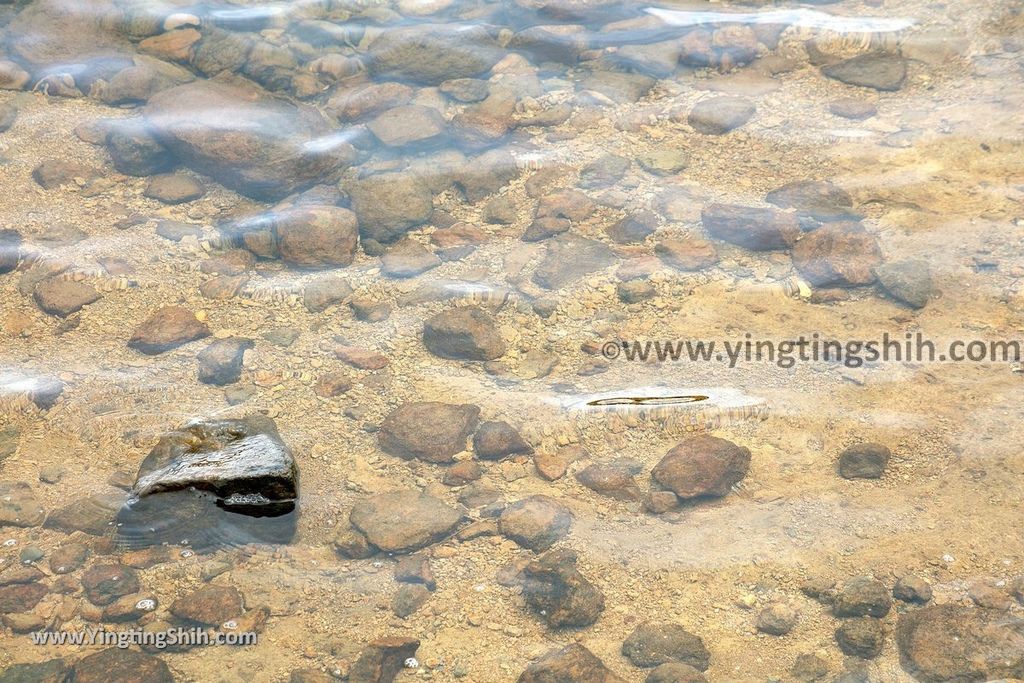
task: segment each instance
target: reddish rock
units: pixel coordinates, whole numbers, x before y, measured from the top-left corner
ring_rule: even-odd
[[[365,370],[381,370],[389,364],[388,358],[382,354],[371,350],[350,346],[343,344],[338,344],[333,349],[335,356],[340,360],[354,367]]]
[[[108,683],[113,680],[119,683],[173,683],[175,679],[166,664],[155,656],[128,649],[113,647],[82,658],[73,666],[72,679],[77,683]]]
[[[663,239],[655,245],[655,252],[665,264],[682,271],[698,271],[706,269],[719,261],[717,251],[711,242],[697,237],[683,239]]]
[[[81,581],[87,599],[95,605],[100,606],[108,605],[120,597],[138,592],[140,587],[136,570],[120,564],[99,564],[91,567],[83,573]]]
[[[684,499],[703,497],[720,497],[726,495],[734,485],[745,477],[749,469],[751,454],[749,450],[726,440],[708,435],[700,435],[684,440],[668,452],[652,471],[652,478],[659,484]]]
[[[347,266],[353,262],[359,239],[358,226],[355,214],[344,208],[329,206],[301,206],[274,213],[273,226],[277,235],[279,252],[282,259],[291,265],[306,268],[320,268],[330,266]]]
[[[415,458],[430,462],[451,462],[455,454],[465,450],[467,437],[476,430],[480,408],[473,405],[453,405],[436,402],[414,402],[404,404],[391,412],[382,423],[378,435],[379,442],[382,450],[406,459]]]
[[[414,656],[421,642],[415,638],[395,636],[372,641],[361,653],[349,671],[348,679],[349,683],[392,683],[399,672],[403,670],[405,661]]]
[[[798,271],[814,286],[853,286],[870,284],[876,280],[874,269],[882,263],[881,250],[875,238],[858,223],[841,222],[827,224],[807,235],[795,245],[792,255],[794,264]]]
[[[462,515],[437,498],[415,491],[401,491],[363,498],[353,506],[349,518],[351,525],[364,534],[370,543],[387,552],[410,552],[439,541],[454,532],[462,520]]]
[[[17,584],[0,587],[0,614],[23,613],[32,610],[48,592],[47,587],[40,583],[29,583],[27,584]]]
[[[230,586],[208,585],[197,590],[175,599],[170,608],[171,613],[180,619],[208,626],[218,626],[229,620],[242,615],[244,606],[243,597],[236,588]]]
[[[476,360],[481,361],[492,360],[504,354],[507,347],[491,315],[476,305],[445,310],[426,321],[423,333],[424,344],[430,352],[439,357],[460,360]]]
[[[518,678],[518,683],[624,683],[621,679],[605,666],[603,662],[585,647],[577,642],[560,649],[550,652],[529,666]]]
[[[179,306],[164,306],[156,311],[135,329],[128,343],[129,347],[149,355],[155,355],[171,350],[189,342],[209,336],[210,332],[206,324],[198,320],[192,312]]]

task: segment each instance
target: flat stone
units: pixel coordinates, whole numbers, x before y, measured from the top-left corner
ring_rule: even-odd
[[[33,297],[40,309],[49,314],[65,317],[80,310],[86,306],[99,300],[102,296],[91,285],[81,282],[56,278],[49,278],[36,285]]]
[[[828,103],[830,112],[839,117],[854,120],[863,120],[871,117],[877,115],[877,108],[875,104],[866,100],[854,98],[839,98]]]
[[[391,412],[381,424],[378,438],[382,450],[406,459],[415,458],[429,462],[451,462],[455,454],[465,450],[467,437],[475,431],[480,411],[479,407],[472,405],[453,405],[437,402],[415,402],[404,404]]]
[[[358,219],[360,234],[366,239],[372,239],[382,243],[390,243],[402,236],[410,229],[427,221],[433,212],[433,197],[430,189],[422,179],[411,173],[392,172],[373,175],[345,184],[345,188],[350,196],[352,208]]]
[[[570,234],[563,234],[549,241],[544,257],[533,274],[533,282],[548,289],[559,290],[574,284],[588,275],[607,268],[614,264],[616,259],[611,250],[604,243]]]
[[[125,496],[120,490],[115,493],[101,493],[77,499],[58,509],[51,511],[43,524],[46,528],[59,530],[69,534],[78,531],[95,536],[104,536],[111,532],[117,511],[124,502]]]
[[[367,124],[368,129],[387,147],[427,146],[441,142],[447,134],[447,126],[444,119],[435,108],[414,104],[395,107],[381,114]]]
[[[688,152],[682,149],[664,148],[658,148],[646,153],[641,153],[637,158],[638,162],[646,171],[658,175],[673,175],[679,173],[687,168],[690,162],[690,156]]]
[[[655,246],[655,252],[665,264],[684,272],[691,272],[700,271],[710,267],[718,262],[718,253],[713,244],[707,240],[697,237],[690,237],[681,239],[673,238],[662,239]]]
[[[23,613],[31,611],[49,592],[47,587],[40,583],[29,583],[27,584],[17,584],[0,587],[0,614]]]
[[[795,214],[774,209],[722,204],[711,204],[702,211],[702,221],[705,228],[711,236],[754,251],[784,250],[793,246],[801,234],[801,230]]]
[[[218,626],[243,614],[244,601],[242,596],[237,589],[231,586],[213,585],[208,585],[177,598],[171,605],[170,611],[177,617],[188,622],[209,626]]]
[[[382,81],[412,81],[429,85],[437,85],[449,79],[475,77],[487,71],[503,56],[503,52],[482,26],[452,26],[440,24],[421,24],[412,26],[390,28],[384,31],[370,44],[368,52],[370,70]]]
[[[696,104],[690,113],[687,120],[690,126],[700,133],[708,135],[723,135],[747,123],[753,116],[756,111],[755,105],[750,101],[744,98],[728,95],[720,95],[702,100]]]
[[[428,319],[424,324],[423,339],[424,344],[430,352],[439,357],[458,360],[489,361],[501,356],[506,352],[507,347],[491,315],[481,308],[476,306],[454,308],[443,311]]]
[[[393,636],[372,641],[360,654],[349,671],[348,678],[349,683],[391,683],[405,667],[405,662],[414,656],[420,644],[418,639],[402,636]]]
[[[670,662],[656,667],[652,669],[645,680],[645,683],[707,683],[707,678],[697,669],[687,664],[679,662]]]
[[[156,233],[160,236],[175,242],[179,242],[186,237],[193,237],[198,238],[202,236],[202,230],[201,226],[172,220],[161,220],[157,222]]]
[[[795,209],[800,217],[818,222],[825,222],[851,220],[858,218],[853,210],[853,202],[851,196],[843,189],[827,181],[804,180],[788,183],[768,193],[765,198],[767,202],[784,209]]]
[[[319,313],[334,305],[342,302],[353,294],[353,290],[347,279],[339,277],[322,277],[308,284],[303,291],[303,304],[310,313]]]
[[[512,455],[532,453],[532,447],[523,439],[515,428],[503,421],[489,421],[481,424],[473,438],[473,448],[478,458],[485,460],[499,460]]]
[[[28,484],[24,482],[12,481],[0,482],[0,527],[10,526],[17,527],[32,527],[40,525],[44,521],[45,513]]]
[[[199,321],[191,311],[177,306],[164,306],[153,313],[135,329],[128,343],[128,347],[149,355],[154,355],[166,352],[192,341],[209,336],[210,332],[205,323]]]
[[[881,477],[891,457],[891,452],[885,445],[874,443],[864,443],[850,446],[839,455],[839,472],[842,477],[848,479],[876,479]]]
[[[882,91],[895,91],[901,88],[907,76],[907,61],[901,57],[890,54],[864,54],[822,68],[822,73],[829,78],[851,85],[871,88]]]
[[[13,664],[0,673],[0,681],[7,683],[62,683],[67,680],[70,670],[69,665],[62,659],[57,658],[38,663],[31,663]]]
[[[441,265],[441,260],[438,256],[418,242],[408,238],[403,238],[393,245],[382,257],[382,272],[389,277],[400,278],[414,277]]]
[[[92,604],[99,606],[109,605],[120,597],[138,592],[140,587],[137,573],[135,569],[119,564],[95,564],[83,573],[81,580],[86,597]]]
[[[863,659],[874,659],[881,654],[884,643],[884,626],[880,620],[869,617],[861,617],[843,621],[836,631],[835,636],[837,643],[844,654],[859,657]]]
[[[227,338],[216,340],[198,354],[198,380],[203,383],[221,386],[237,382],[241,374],[244,352],[254,347],[253,340],[246,338]]]
[[[114,680],[125,683],[173,683],[175,679],[168,667],[162,660],[155,656],[132,650],[113,647],[85,657],[74,665],[72,675],[75,683],[107,683]]]
[[[932,605],[900,615],[896,630],[896,638],[904,669],[919,680],[928,682],[951,681],[973,681],[1024,678],[1024,620],[999,611],[953,605]]]
[[[202,198],[206,192],[203,185],[189,176],[178,174],[165,174],[152,177],[144,192],[144,196],[172,205],[190,202]]]
[[[349,518],[352,525],[364,534],[371,544],[387,552],[410,552],[439,541],[454,532],[462,520],[460,514],[440,500],[417,491],[402,491],[377,495],[360,500],[353,506]]]

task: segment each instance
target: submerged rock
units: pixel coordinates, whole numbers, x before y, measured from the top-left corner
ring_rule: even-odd
[[[0,526],[30,527],[37,526],[42,523],[45,516],[44,510],[38,502],[30,486],[24,482],[0,482]]]
[[[900,56],[888,54],[864,54],[822,68],[822,72],[829,78],[851,85],[871,88],[883,91],[895,91],[901,88],[907,76],[907,61]]]
[[[684,663],[704,672],[709,666],[711,656],[701,637],[691,633],[678,624],[672,623],[648,623],[638,626],[623,643],[622,652],[634,665],[641,667],[656,667],[663,664],[674,662]]]
[[[875,270],[882,262],[881,250],[874,236],[864,230],[860,224],[844,222],[827,224],[807,235],[797,243],[792,252],[793,261],[796,268],[812,285],[820,287],[833,286],[854,286],[870,284],[875,280]]]
[[[765,198],[767,202],[784,209],[795,209],[802,219],[817,222],[827,222],[857,219],[853,206],[853,200],[845,190],[828,181],[805,180],[792,182],[770,191]]]
[[[193,422],[163,436],[141,465],[129,501],[118,514],[119,540],[128,546],[188,542],[194,547],[204,549],[225,543],[288,542],[294,533],[298,490],[298,468],[271,419],[255,415],[243,419]]]
[[[185,164],[196,171],[212,177],[229,188],[256,199],[280,199],[316,182],[341,166],[346,158],[342,148],[347,144],[333,132],[325,119],[313,109],[274,98],[258,87],[214,79],[182,85],[153,95],[143,112],[151,132]]]
[[[1001,611],[951,605],[934,605],[901,615],[896,630],[896,637],[902,662],[905,669],[919,680],[928,682],[951,681],[975,681],[1024,678],[1024,620]]]
[[[430,352],[437,356],[448,359],[485,361],[494,359],[503,355],[507,348],[491,315],[479,307],[470,306],[450,309],[439,313],[425,322],[423,334],[424,344]]]
[[[848,479],[866,478],[876,479],[881,477],[890,459],[891,455],[889,448],[881,444],[873,443],[863,443],[848,447],[839,455],[839,472],[842,477]]]
[[[409,637],[395,636],[372,641],[360,654],[348,672],[348,683],[391,683],[403,669],[406,661],[414,656],[420,644],[419,640]]]
[[[788,249],[796,242],[801,232],[795,215],[777,210],[737,205],[711,204],[702,211],[703,225],[711,236],[751,250],[761,251]]]
[[[576,569],[577,554],[570,550],[555,550],[526,565],[523,571],[523,596],[527,604],[542,615],[545,621],[553,628],[589,626],[597,620],[604,608],[605,598],[602,592]]]
[[[422,24],[385,30],[371,43],[368,51],[370,71],[382,80],[411,81],[436,86],[449,79],[474,77],[486,72],[503,56],[503,52],[483,26],[463,25]]]
[[[391,412],[381,424],[378,437],[381,450],[406,459],[416,458],[429,462],[451,462],[455,454],[465,450],[467,439],[476,429],[480,411],[479,407],[467,404],[454,405],[437,402],[410,402],[402,405]]]
[[[688,118],[688,122],[697,132],[708,135],[723,135],[743,125],[754,115],[756,108],[752,102],[744,98],[728,95],[721,95],[702,100],[695,105]]]
[[[77,683],[106,683],[110,681],[136,681],[150,683],[173,683],[175,679],[167,665],[156,656],[118,647],[113,647],[90,655],[78,661],[73,667],[72,678]]]
[[[890,296],[914,308],[923,308],[931,298],[933,287],[931,272],[928,262],[923,260],[908,260],[904,261],[884,263],[875,268],[875,273],[880,284]]]
[[[462,515],[439,499],[416,491],[401,491],[373,496],[360,501],[352,508],[349,517],[352,526],[362,532],[371,544],[387,552],[410,552],[439,541],[454,532],[462,520]]]
[[[135,329],[128,343],[129,347],[148,355],[154,355],[166,352],[192,341],[210,336],[210,332],[206,324],[198,320],[192,312],[184,308],[176,306],[164,306],[156,311]]]
[[[518,683],[622,683],[622,679],[605,666],[603,662],[584,646],[578,643],[573,643],[563,648],[550,652],[537,661],[528,666],[518,679]]]
[[[501,534],[513,540],[521,546],[537,551],[545,551],[568,534],[574,519],[571,511],[555,499],[545,495],[535,495],[519,501],[507,507],[502,513],[498,521],[498,527]]]
[[[533,274],[534,283],[549,289],[558,290],[573,284],[594,272],[610,267],[616,260],[612,251],[604,243],[570,234],[563,234],[549,241],[544,257]]]
[[[734,485],[744,478],[749,470],[751,455],[749,449],[720,438],[707,435],[700,435],[684,440],[666,454],[652,471],[652,478],[659,484],[672,491],[682,499],[725,496]]]

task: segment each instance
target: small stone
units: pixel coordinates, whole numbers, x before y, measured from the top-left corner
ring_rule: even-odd
[[[993,580],[978,580],[971,583],[968,590],[968,594],[972,601],[980,607],[989,609],[1005,611],[1010,609],[1013,604],[1013,600],[1005,589],[996,585]]]
[[[410,552],[434,543],[453,533],[462,520],[461,515],[440,500],[416,491],[403,491],[367,497],[356,503],[350,513],[351,524],[365,535],[371,544],[387,552]]]
[[[270,220],[271,226],[277,238],[277,246],[281,259],[290,265],[302,268],[316,269],[350,265],[354,259],[359,240],[359,233],[356,215],[347,209],[334,206],[314,205],[303,205],[273,212]]]
[[[720,95],[702,100],[695,105],[687,119],[690,126],[700,133],[708,135],[723,135],[747,123],[753,116],[756,110],[755,105],[747,99],[729,95]]]
[[[426,587],[416,584],[407,584],[400,587],[394,596],[392,602],[392,610],[396,616],[404,619],[416,612],[419,608],[429,600],[431,593]]]
[[[46,574],[33,566],[29,566],[23,563],[21,564],[12,563],[0,572],[0,587],[5,586],[31,584],[46,579]]]
[[[931,298],[933,290],[932,278],[928,262],[923,260],[906,260],[908,261],[888,262],[877,266],[874,271],[879,283],[890,296],[916,309],[923,308]]]
[[[395,580],[404,583],[424,584],[431,591],[436,590],[436,584],[428,555],[423,554],[413,554],[400,557],[395,567]]]
[[[64,478],[65,471],[63,467],[59,465],[49,465],[40,469],[39,480],[44,483],[51,484],[59,483]]]
[[[608,229],[607,234],[614,242],[621,244],[634,244],[641,243],[656,231],[658,224],[657,216],[652,211],[641,211],[626,216]]]
[[[35,614],[28,613],[26,614],[5,614],[2,620],[3,624],[14,633],[22,634],[42,631],[45,627],[45,622],[43,618]],[[16,674],[12,678],[8,678],[8,673],[15,667],[11,667],[0,674],[0,680],[6,681],[11,680],[19,681],[25,679],[18,679]],[[46,681],[55,680],[64,680],[45,678],[50,672],[44,672],[42,680]],[[33,681],[40,680],[33,678]]]
[[[846,582],[836,596],[833,605],[833,613],[839,617],[856,617],[869,616],[879,618],[884,617],[890,610],[892,601],[889,592],[883,583],[869,576],[860,576]]]
[[[189,176],[178,174],[166,174],[152,177],[144,192],[144,196],[172,205],[190,202],[202,198],[206,192],[204,186]]]
[[[874,443],[864,443],[850,446],[839,455],[839,472],[842,477],[848,479],[862,478],[867,479],[876,479],[881,477],[891,457],[891,452],[885,445]]]
[[[415,240],[404,238],[396,243],[386,251],[382,258],[382,272],[389,277],[398,278],[409,278],[414,277],[441,265],[441,261],[438,256]]]
[[[200,271],[204,273],[237,276],[252,270],[255,266],[255,256],[250,252],[243,249],[231,249],[203,261],[200,265]]]
[[[569,230],[572,224],[570,220],[566,218],[549,216],[535,219],[523,234],[521,239],[525,242],[538,242],[566,232]]]
[[[737,205],[713,204],[705,208],[702,213],[703,226],[711,236],[751,250],[760,251],[782,250],[792,247],[800,236],[801,231],[795,214],[773,209],[767,209]]]
[[[588,457],[584,448],[577,446],[567,446],[554,451],[541,451],[536,453],[534,457],[534,464],[541,477],[549,481],[554,481],[564,476],[569,465],[576,460]]]
[[[581,169],[579,187],[586,189],[595,189],[609,186],[619,182],[630,168],[631,162],[627,157],[611,154],[607,154],[587,164]]]
[[[210,626],[219,626],[227,621],[242,615],[244,605],[242,595],[233,586],[208,585],[178,598],[171,605],[170,610],[175,616],[188,622]]]
[[[252,339],[232,337],[215,341],[198,354],[198,378],[201,383],[223,386],[237,382],[240,378],[244,353],[248,350],[253,348],[254,343]]]
[[[372,175],[344,185],[350,197],[352,208],[358,218],[360,233],[364,239],[372,239],[382,243],[394,242],[411,228],[427,221],[433,212],[432,193],[424,181],[415,174],[394,172]]]
[[[611,250],[603,243],[568,233],[559,236],[549,241],[545,255],[532,276],[535,283],[547,289],[558,290],[573,284],[593,273],[609,267],[615,262],[615,257]]]
[[[0,59],[0,90],[22,90],[31,80],[31,75],[14,62],[4,59]]]
[[[693,237],[685,239],[677,239],[673,238],[663,239],[655,245],[655,252],[665,264],[684,272],[701,271],[717,263],[718,255],[714,245],[708,241],[697,237]]]
[[[645,683],[707,683],[707,678],[698,670],[690,665],[679,662],[671,662],[663,664],[652,669],[645,680]]]
[[[483,422],[479,427],[473,439],[473,448],[478,458],[485,460],[498,460],[512,455],[532,453],[532,448],[510,424],[500,421]]]
[[[65,317],[80,310],[85,306],[99,300],[101,295],[91,286],[85,283],[57,278],[49,278],[39,283],[35,288],[33,296],[40,309],[49,314]]]
[[[119,564],[99,564],[91,567],[83,573],[81,580],[86,597],[92,604],[99,606],[108,605],[120,597],[138,592],[140,588],[137,572],[132,568]]]
[[[387,319],[391,313],[391,305],[385,301],[379,301],[368,298],[357,298],[349,301],[349,305],[358,319],[365,322],[380,322]]]
[[[505,509],[499,518],[499,532],[524,547],[539,551],[546,550],[559,540],[567,536],[573,522],[573,516],[570,510],[553,498],[543,495],[535,495],[512,504]]]
[[[339,277],[327,277],[315,280],[306,286],[303,292],[303,302],[307,310],[312,313],[319,313],[334,305],[343,301],[352,295],[353,289],[347,280]]]
[[[458,101],[468,103],[477,102],[485,99],[489,93],[489,85],[487,81],[473,78],[448,79],[440,84],[439,89],[441,92]]]
[[[726,495],[734,485],[744,478],[749,470],[751,455],[749,449],[710,435],[701,435],[684,440],[668,452],[652,471],[652,480],[684,499],[703,497],[720,497]]]
[[[884,642],[884,628],[881,620],[868,617],[861,617],[844,621],[835,632],[836,641],[844,654],[855,656],[865,659],[873,659],[881,653]]]
[[[877,108],[875,104],[866,100],[854,98],[840,98],[829,102],[829,108],[831,113],[842,118],[854,120],[863,120],[871,117],[877,114]]]
[[[523,597],[528,605],[540,614],[551,628],[590,626],[597,620],[604,608],[605,599],[603,593],[581,574],[576,567],[577,557],[575,552],[568,550],[556,550],[548,553],[524,567],[522,578]]]
[[[503,355],[507,347],[490,314],[476,306],[468,306],[449,309],[430,318],[424,325],[423,338],[424,344],[430,352],[439,357],[458,360],[472,360],[483,361],[492,360]]]
[[[127,175],[143,177],[164,173],[174,168],[176,160],[154,135],[147,125],[140,119],[119,119],[116,124],[111,125],[106,138],[107,148],[116,170]]]
[[[897,55],[877,53],[879,54],[863,54],[822,68],[822,73],[829,78],[851,85],[870,88],[882,91],[895,91],[901,88],[907,76],[907,61]]]
[[[604,663],[585,647],[578,643],[573,643],[561,649],[551,651],[525,669],[518,679],[518,683],[622,683],[622,679],[615,675]]]
[[[792,252],[793,262],[798,271],[814,286],[853,286],[871,284],[875,279],[875,270],[882,262],[881,250],[873,235],[869,234],[859,224],[843,223],[829,223],[807,235],[797,243]]]
[[[340,360],[354,367],[365,370],[379,370],[385,368],[389,363],[388,358],[382,354],[375,351],[351,346],[341,343],[333,346],[333,353]]]
[[[128,343],[128,347],[149,355],[155,355],[171,350],[189,342],[209,336],[210,332],[206,324],[198,320],[192,312],[184,308],[176,306],[164,306],[153,313],[135,329]]]
[[[124,502],[124,494],[118,490],[117,495],[103,493],[77,499],[58,509],[51,511],[45,520],[44,527],[61,531],[69,534],[74,532],[79,531],[95,536],[105,536],[111,529],[111,525],[117,509]]]
[[[53,159],[44,161],[35,167],[32,173],[33,178],[39,185],[48,190],[53,190],[65,185],[74,183],[76,178],[86,179],[94,175],[93,169],[73,161]]]
[[[113,647],[82,658],[73,666],[72,677],[76,683],[107,683],[111,681],[122,681],[126,683],[174,683],[175,679],[165,662],[155,656],[132,650]]]
[[[775,603],[767,607],[759,613],[756,624],[757,630],[764,633],[780,636],[787,634],[794,628],[797,622],[797,612],[790,606],[783,603]]]
[[[12,229],[0,229],[0,274],[5,274],[15,269],[21,259],[21,251],[22,237],[20,233]]]
[[[438,402],[415,402],[404,404],[390,413],[381,424],[378,437],[382,450],[406,459],[416,458],[429,462],[451,462],[455,454],[464,450],[468,436],[476,429],[480,408],[472,405],[451,405]]]
[[[913,574],[909,574],[900,578],[893,587],[893,597],[904,602],[923,604],[928,602],[932,599],[933,591],[931,584],[922,576]]]
[[[214,300],[223,300],[230,299],[238,295],[240,291],[244,288],[249,281],[249,277],[245,275],[240,275],[236,276],[220,276],[212,278],[202,283],[199,288],[200,293],[206,298]]]
[[[655,287],[648,282],[639,280],[628,282],[621,282],[616,287],[616,291],[619,299],[625,303],[630,304],[642,303],[655,297],[657,293]]]
[[[341,556],[347,559],[366,559],[376,554],[378,549],[371,545],[363,533],[347,524],[339,527],[331,542],[335,551]]]
[[[314,388],[316,395],[325,398],[332,398],[346,393],[352,388],[353,383],[346,373],[342,372],[332,372],[321,376],[318,380]]]
[[[586,487],[600,494],[620,500],[639,500],[640,492],[634,477],[638,474],[641,468],[637,463],[626,461],[625,462],[595,463],[576,473],[577,480]]]
[[[635,666],[649,668],[672,662],[680,662],[691,666],[700,671],[706,671],[710,663],[710,654],[701,638],[675,623],[646,623],[637,627],[622,645],[622,652]]]

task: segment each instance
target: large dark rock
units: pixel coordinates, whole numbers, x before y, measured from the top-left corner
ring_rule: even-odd
[[[933,683],[952,681],[961,682],[1024,678],[1024,619],[1000,611],[954,605],[933,605],[901,615],[896,630],[896,637],[903,667],[918,680]]]
[[[410,552],[441,540],[455,531],[462,519],[462,515],[437,498],[415,491],[401,491],[373,496],[359,501],[351,510],[349,520],[354,527],[364,534],[370,543],[387,552]]]
[[[395,636],[372,641],[360,654],[349,671],[348,678],[349,683],[392,683],[397,675],[402,671],[407,660],[414,656],[420,644],[419,640],[408,637]]]
[[[600,659],[580,643],[573,643],[563,648],[550,652],[529,666],[518,678],[518,683],[622,683],[622,679],[609,670]]]
[[[254,347],[254,342],[247,338],[233,337],[215,340],[198,355],[198,378],[200,382],[221,386],[237,382],[241,374],[244,352]]]
[[[173,683],[174,677],[165,663],[156,656],[128,649],[113,647],[85,657],[73,666],[72,679],[77,683],[108,683],[113,680],[122,683]]]
[[[0,275],[10,272],[16,268],[21,258],[21,250],[22,238],[19,232],[12,229],[0,229]]]
[[[271,419],[256,415],[237,420],[195,421],[163,436],[141,465],[129,501],[117,516],[119,541],[128,546],[142,546],[187,540],[194,548],[203,549],[223,544],[257,542],[280,543],[289,541],[294,533],[298,492],[298,468]]]
[[[672,623],[655,624],[655,622],[639,625],[623,643],[622,652],[634,665],[642,667],[653,667],[672,662],[681,662],[702,671],[709,667],[710,655],[701,637],[691,633],[678,624]]]
[[[862,443],[848,447],[839,455],[839,474],[846,479],[854,479],[861,478],[876,479],[881,477],[891,457],[891,452],[885,445],[874,443]]]
[[[69,667],[65,660],[57,658],[38,663],[25,663],[12,665],[0,673],[0,683],[63,683],[68,679]]]
[[[454,405],[437,402],[414,402],[404,404],[391,412],[381,424],[378,439],[382,450],[406,459],[415,458],[429,462],[450,462],[455,454],[465,450],[467,437],[476,429],[480,411],[479,407],[467,404]]]
[[[191,83],[160,92],[150,100],[144,111],[145,119],[154,135],[184,163],[194,170],[212,177],[229,188],[256,199],[280,199],[318,181],[345,163],[347,143],[334,133],[324,117],[313,109],[276,99],[258,88],[215,80]]]
[[[412,81],[433,86],[450,79],[477,76],[487,71],[503,56],[503,52],[484,27],[477,25],[467,26],[430,24],[387,29],[369,45],[370,70],[383,80]]]
[[[597,620],[604,608],[604,594],[576,569],[577,556],[575,552],[568,550],[555,550],[528,564],[523,571],[523,596],[527,604],[542,615],[545,621],[553,628],[589,626]]]

